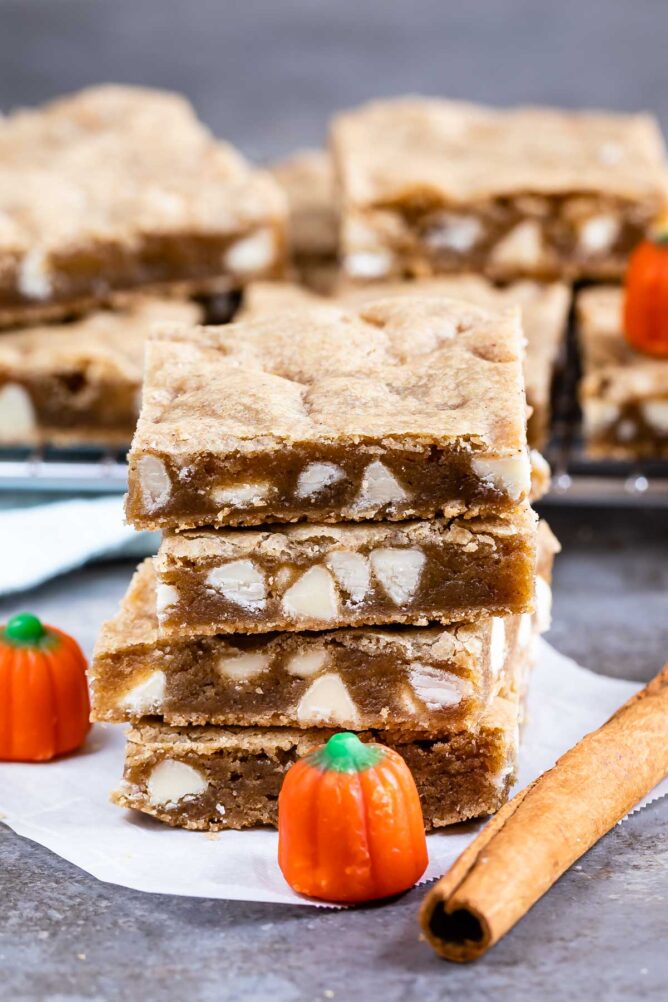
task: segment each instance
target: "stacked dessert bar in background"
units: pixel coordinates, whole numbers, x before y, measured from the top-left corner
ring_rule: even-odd
[[[379,300],[354,309],[321,303],[217,328],[165,328],[149,340],[142,411],[130,455],[128,517],[136,527],[164,530],[159,555],[140,566],[118,615],[102,629],[91,671],[95,718],[131,722],[124,779],[114,799],[179,826],[215,829],[276,822],[277,798],[286,768],[335,729],[352,729],[400,749],[415,774],[429,828],[488,813],[502,805],[514,780],[524,688],[537,629],[535,592],[545,608],[555,541],[531,510],[521,325],[517,308],[495,313],[443,297],[418,296]]]
[[[132,87],[104,86],[88,89],[33,110],[18,111],[0,120],[0,329],[24,328],[0,335],[0,443],[63,442],[129,443],[136,420],[144,339],[154,320],[196,322],[202,315],[197,307],[167,301],[165,297],[222,296],[237,292],[248,280],[281,276],[285,260],[286,198],[269,173],[252,168],[230,146],[214,139],[184,98],[168,93]],[[152,296],[149,305],[135,301],[137,294]],[[80,323],[63,325],[63,321],[89,314]]]

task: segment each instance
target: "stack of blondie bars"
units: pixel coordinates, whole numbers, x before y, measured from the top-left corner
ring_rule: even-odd
[[[127,516],[136,527],[163,530],[159,554],[139,567],[117,616],[103,628],[91,670],[96,719],[131,722],[124,777],[115,802],[190,828],[217,829],[275,823],[279,790],[287,767],[336,729],[351,729],[399,749],[414,773],[429,828],[489,813],[502,805],[514,780],[524,690],[536,632],[544,625],[555,541],[531,509],[520,310],[490,311],[437,295],[379,299],[355,308],[317,302],[216,328],[163,327],[148,342],[143,405],[130,456]]]

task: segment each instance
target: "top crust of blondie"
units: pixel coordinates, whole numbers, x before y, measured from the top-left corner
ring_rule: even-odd
[[[146,452],[160,452],[185,462],[190,454],[252,454],[310,442],[355,445],[364,442],[436,443],[467,452],[483,450],[499,457],[517,455],[526,446],[524,385],[522,371],[523,340],[518,308],[496,315],[454,300],[417,297],[379,301],[349,312],[327,304],[263,319],[192,331],[165,328],[148,342],[143,406],[131,452],[136,459]]]
[[[286,193],[289,211],[289,241],[293,255],[307,257],[327,257],[336,255],[338,243],[338,220],[334,187],[333,167],[330,156],[325,150],[311,149],[297,152],[290,157],[272,165],[270,169],[273,176]]]
[[[345,203],[362,206],[390,204],[412,197],[438,198],[447,204],[469,204],[507,195],[527,193],[554,195],[569,193],[593,193],[634,200],[665,199],[666,187],[663,139],[653,116],[567,111],[533,106],[504,110],[455,101],[412,97],[369,103],[334,119],[332,132],[333,148]]]
[[[580,329],[579,334],[583,355],[585,377],[582,386],[582,391],[586,397],[599,397],[608,401],[621,404],[629,400],[643,400],[649,397],[668,396],[668,360],[653,358],[634,349],[626,340],[623,334],[622,310],[623,306],[623,290],[613,287],[584,289],[577,297],[576,306]]]
[[[285,197],[268,173],[252,169],[227,143],[215,142],[207,129],[199,122],[187,101],[175,94],[139,88],[108,85],[91,88],[31,110],[20,110],[0,120],[0,252],[19,256],[37,245],[42,252],[84,246],[101,241],[177,232],[234,234],[285,215]]]

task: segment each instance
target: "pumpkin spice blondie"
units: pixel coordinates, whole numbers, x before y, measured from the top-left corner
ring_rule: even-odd
[[[241,287],[249,278],[276,277],[283,271],[286,211],[284,194],[269,174],[250,167],[232,147],[213,139],[185,99],[172,93],[122,86],[100,86],[62,98],[37,109],[18,111],[0,121],[0,325],[9,326],[56,318],[104,304],[122,292],[179,288],[200,292]]]
[[[526,407],[522,366],[523,342],[518,309],[497,315],[454,300],[424,297],[376,301],[351,312],[328,304],[264,319],[193,331],[166,328],[149,340],[142,410],[129,457],[128,520],[138,528],[183,528],[204,525],[249,525],[305,519],[316,522],[404,519],[507,511],[522,502],[530,491],[530,468],[526,439]]]
[[[628,255],[667,207],[664,143],[656,121],[652,116],[526,107],[505,110],[448,100],[410,97],[370,103],[335,117],[330,135],[341,202],[341,249],[343,273],[360,281],[409,275],[422,276],[455,271],[480,272],[495,280],[510,281],[518,278],[613,279],[622,276]]]

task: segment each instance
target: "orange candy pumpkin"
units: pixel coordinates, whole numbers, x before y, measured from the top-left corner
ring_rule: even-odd
[[[627,341],[637,350],[657,357],[668,357],[668,235],[664,235],[653,241],[644,241],[635,249],[630,258],[625,281],[624,330]]]
[[[419,797],[412,775],[402,757],[393,750],[377,744],[363,744],[354,733],[339,733],[330,738],[328,742],[292,766],[286,775],[279,798],[279,865],[289,885],[298,893],[324,900],[352,903],[382,898],[407,890],[423,875],[428,861],[423,818]]]
[[[12,618],[0,632],[0,761],[45,761],[80,747],[89,731],[89,698],[85,673],[86,661],[74,638],[53,627],[43,625],[38,618],[28,613],[22,613]]]

